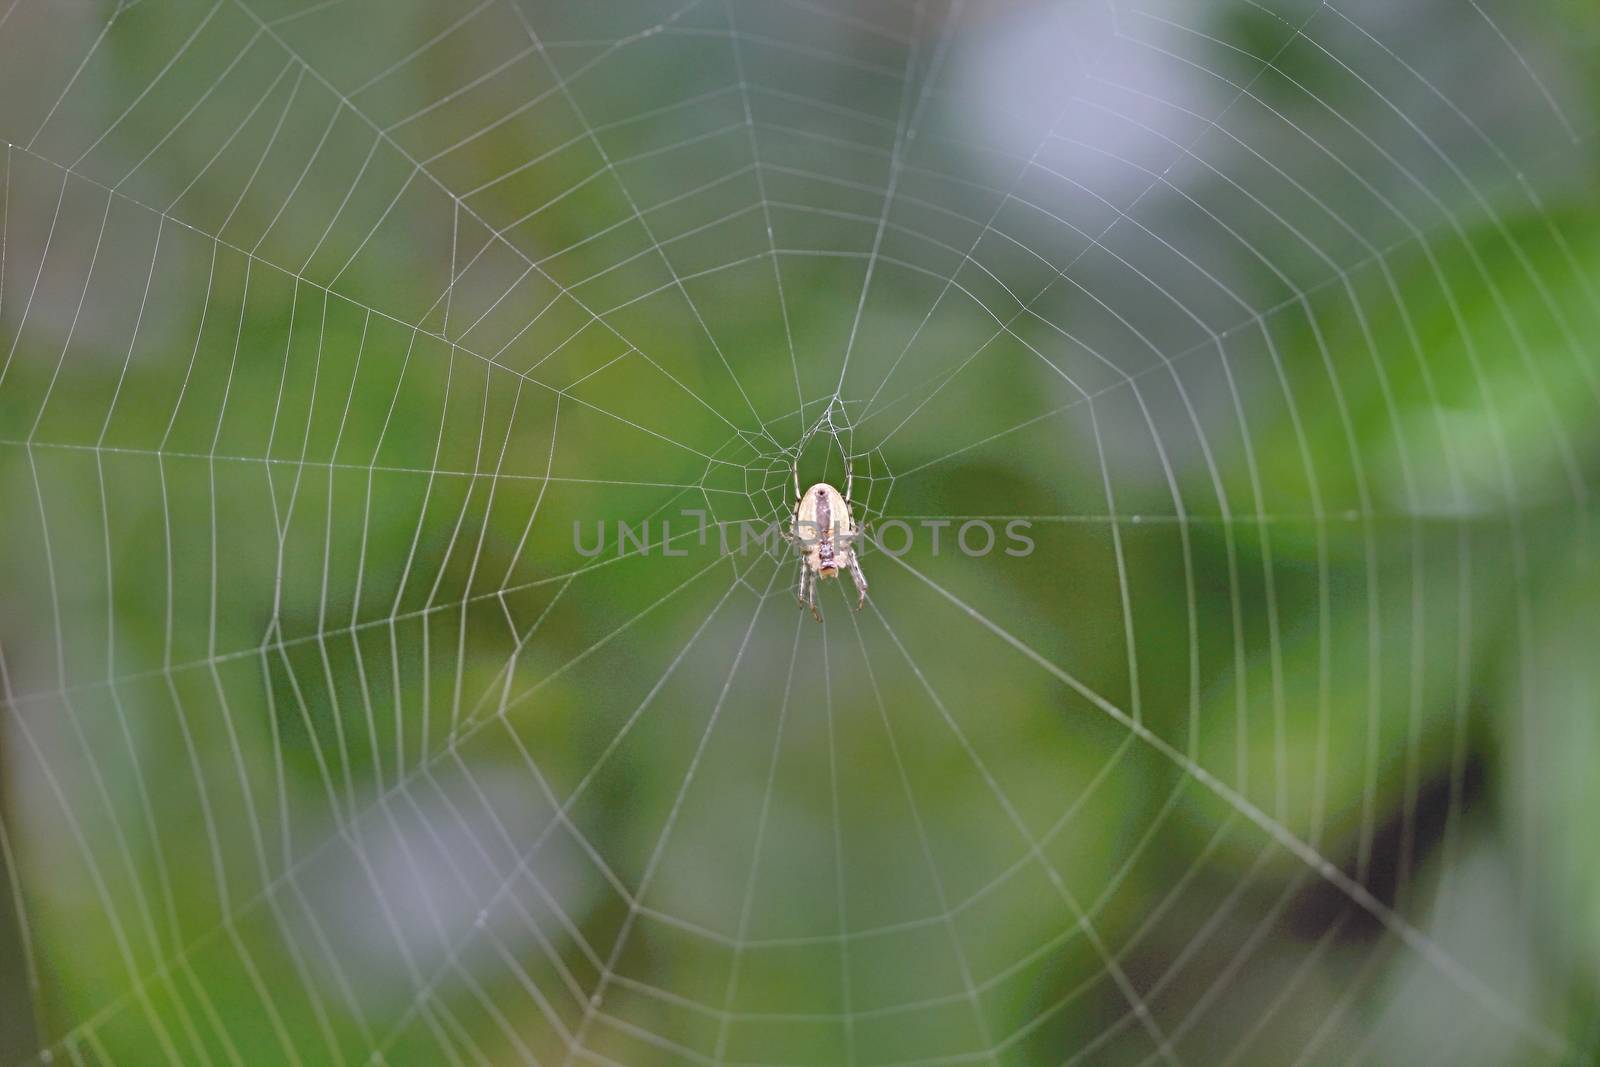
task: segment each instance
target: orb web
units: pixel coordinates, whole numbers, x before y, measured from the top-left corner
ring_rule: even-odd
[[[795,0],[579,5],[269,0],[62,5],[16,0],[0,11],[0,138],[6,143],[0,254],[0,570],[0,864],[6,869],[5,1062],[698,1064],[1571,1062],[1597,1047],[1591,863],[1570,832],[1586,813],[1595,590],[1588,537],[1596,419],[1593,128],[1582,88],[1596,70],[1581,16],[1498,4],[848,4]],[[786,542],[798,481],[846,485],[873,539],[898,523],[909,544],[866,543],[872,597],[858,614],[848,583],[824,583],[820,626],[792,602],[799,558]]]

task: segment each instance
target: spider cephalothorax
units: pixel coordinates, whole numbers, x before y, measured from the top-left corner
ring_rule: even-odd
[[[818,580],[835,577],[842,568],[849,572],[859,594],[856,611],[864,605],[868,585],[860,567],[855,548],[862,531],[851,516],[850,493],[854,477],[846,466],[846,491],[842,494],[829,483],[816,483],[802,494],[799,489],[798,466],[797,462],[793,470],[796,493],[796,503],[791,538],[803,554],[798,593],[801,604],[809,607],[815,619],[822,620],[816,605],[816,584]]]

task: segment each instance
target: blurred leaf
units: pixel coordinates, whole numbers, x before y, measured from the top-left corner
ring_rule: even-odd
[[[1511,712],[1496,723],[1501,749],[1501,770],[1507,781],[1502,830],[1531,880],[1528,891],[1537,903],[1532,909],[1543,950],[1592,989],[1600,979],[1600,834],[1591,832],[1600,801],[1600,660],[1595,654],[1595,636],[1600,633],[1600,570],[1583,557],[1559,558],[1545,573],[1526,606],[1533,620],[1527,646],[1505,668],[1501,699]]]
[[[1600,331],[1600,227],[1586,214],[1566,213],[1478,223],[1463,233],[1437,233],[1312,294],[1306,309],[1291,309],[1274,321],[1299,425],[1281,397],[1263,397],[1281,412],[1256,438],[1270,506],[1304,500],[1309,511],[1314,496],[1329,515],[1360,506],[1362,483],[1374,511],[1463,515],[1574,497],[1593,479],[1600,429],[1600,365],[1586,341]],[[1312,543],[1302,537],[1279,545],[1309,551]]]

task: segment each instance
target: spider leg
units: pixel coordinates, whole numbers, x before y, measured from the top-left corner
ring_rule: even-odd
[[[815,620],[820,623],[822,620],[822,616],[816,605],[816,593],[818,582],[817,575],[810,575],[809,592],[807,603]]]
[[[806,603],[806,593],[808,572],[809,570],[803,558],[800,564],[800,575],[797,596],[799,603],[804,607]]]
[[[855,608],[856,612],[862,609],[865,603],[868,585],[855,553],[851,551],[847,560],[847,567],[858,592],[858,602]]]

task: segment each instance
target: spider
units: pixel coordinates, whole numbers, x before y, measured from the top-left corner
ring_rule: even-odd
[[[855,547],[863,532],[853,519],[850,508],[853,472],[846,461],[846,485],[843,495],[831,484],[818,482],[801,494],[797,458],[792,468],[796,497],[795,511],[790,539],[802,552],[798,597],[802,606],[809,607],[814,618],[820,623],[822,617],[816,606],[816,586],[818,580],[836,576],[841,568],[848,570],[858,593],[857,612],[864,606],[868,585],[860,566]]]

